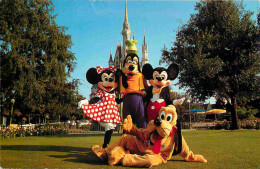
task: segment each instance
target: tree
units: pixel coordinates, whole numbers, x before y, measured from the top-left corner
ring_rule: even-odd
[[[224,98],[228,102],[227,107],[228,111],[231,112],[232,120],[232,129],[238,129],[237,103],[259,98],[259,50],[257,46],[259,35],[259,28],[251,17],[253,13],[244,9],[242,2],[229,0],[221,1],[202,1],[196,4],[195,9],[198,13],[190,15],[190,20],[178,30],[174,44],[169,50],[166,49],[162,51],[162,55],[161,62],[169,63],[174,62],[180,65],[179,84],[181,88],[188,88],[188,91],[194,99],[202,100],[215,95],[219,98]]]
[[[238,105],[238,115],[240,119],[248,119],[253,120],[255,119],[255,115],[259,112],[258,109],[256,109],[251,106],[239,107]]]
[[[77,79],[65,84],[65,86],[61,88],[55,89],[49,89],[50,92],[46,93],[47,94],[46,98],[53,98],[52,102],[46,101],[48,100],[45,101],[46,109],[44,113],[47,114],[51,114],[52,117],[57,119],[58,116],[58,118],[69,119],[71,115],[79,116],[77,117],[83,116],[83,112],[81,109],[77,109],[79,100],[81,100],[85,99],[83,96],[78,93],[78,86],[79,80]]]
[[[70,35],[65,34],[66,27],[58,26],[55,22],[55,15],[52,14],[53,10],[53,5],[51,0],[2,0],[0,3],[0,41],[1,67],[1,108],[5,109],[9,109],[10,101],[14,97],[16,101],[14,106],[25,113],[32,112],[41,115],[43,115],[52,110],[52,112],[58,111],[60,107],[67,108],[68,102],[64,102],[65,96],[61,99],[62,93],[70,93],[70,97],[76,94],[74,89],[68,87],[69,83],[68,78],[73,70],[75,65],[74,61],[75,57],[73,53],[69,49],[72,44]]]

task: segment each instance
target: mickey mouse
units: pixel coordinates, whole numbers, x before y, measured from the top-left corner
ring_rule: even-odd
[[[104,68],[99,66],[96,68],[91,68],[87,71],[86,76],[87,81],[92,84],[97,84],[98,89],[94,95],[94,100],[89,101],[96,104],[89,104],[88,100],[84,100],[79,103],[79,107],[82,108],[86,115],[86,116],[95,121],[99,122],[101,126],[105,127],[106,132],[105,135],[103,147],[104,148],[109,144],[113,131],[117,125],[121,123],[121,119],[120,115],[116,101],[115,89],[118,87],[118,83],[120,75],[123,74],[119,69],[117,70],[115,66],[111,66],[108,68]],[[127,83],[122,84],[127,88]]]
[[[150,64],[146,64],[144,65],[142,70],[143,74],[148,81],[152,85],[147,89],[146,93],[147,93],[144,99],[144,102],[147,103],[146,112],[148,121],[154,120],[156,118],[161,107],[166,106],[172,104],[177,105],[184,101],[184,99],[180,100],[179,100],[177,104],[175,100],[173,104],[171,100],[170,99],[170,91],[168,86],[171,84],[171,80],[173,80],[177,78],[179,71],[178,65],[173,63],[166,69],[162,67],[158,67],[154,69],[153,68]]]

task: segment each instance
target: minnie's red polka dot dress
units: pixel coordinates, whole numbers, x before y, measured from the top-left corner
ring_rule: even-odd
[[[101,123],[105,122],[106,123],[110,123],[117,124],[121,123],[121,119],[117,104],[115,100],[115,93],[111,94],[99,89],[98,89],[95,95],[95,97],[100,97],[101,101],[101,102],[95,104],[85,105],[83,103],[82,107],[84,112],[85,112],[86,116],[92,119]]]

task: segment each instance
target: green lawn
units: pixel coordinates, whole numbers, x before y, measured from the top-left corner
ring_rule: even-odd
[[[1,168],[88,168],[94,168],[98,169],[103,168],[124,168],[120,166],[111,167],[106,164],[102,164],[92,153],[90,147],[95,144],[102,144],[103,140],[103,135],[69,135],[67,136],[48,136],[5,139],[1,139],[0,164]],[[233,169],[242,168],[250,169],[249,168],[260,169],[260,130],[221,131],[203,130],[197,131],[183,131],[183,134],[191,150],[196,154],[202,154],[208,161],[208,163],[185,162],[180,156],[174,156],[171,161],[153,168],[173,169],[184,168],[209,168],[224,169],[235,168]],[[113,135],[112,141],[119,138],[119,135]]]

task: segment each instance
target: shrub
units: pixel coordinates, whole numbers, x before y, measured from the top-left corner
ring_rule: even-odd
[[[12,128],[6,127],[5,129],[1,130],[0,131],[1,138],[13,138],[17,137],[34,136],[52,135],[64,135],[68,134],[68,127],[65,125],[57,124],[59,125],[52,125],[46,124],[48,125],[37,126],[34,128],[29,127],[25,129],[26,128],[21,127],[16,129],[17,128]]]
[[[231,126],[230,122],[226,120],[224,120],[223,125],[223,127],[225,130],[229,130]]]
[[[215,129],[218,130],[223,129],[223,126],[221,122],[219,120],[215,125]]]
[[[260,129],[260,119],[258,118],[257,118],[253,120],[248,119],[244,119],[240,121],[241,128],[246,129]]]
[[[258,129],[259,131],[260,127],[260,120],[258,118],[258,121],[256,123],[256,129]]]
[[[218,130],[222,129],[229,130],[231,125],[231,122],[227,121],[228,120],[225,120],[221,121],[215,121],[216,125],[215,123],[215,129]]]
[[[71,133],[86,133],[86,131],[81,129],[69,129],[68,132]]]
[[[189,128],[189,123],[184,122],[182,123],[181,124],[182,129],[189,129],[190,127]]]

